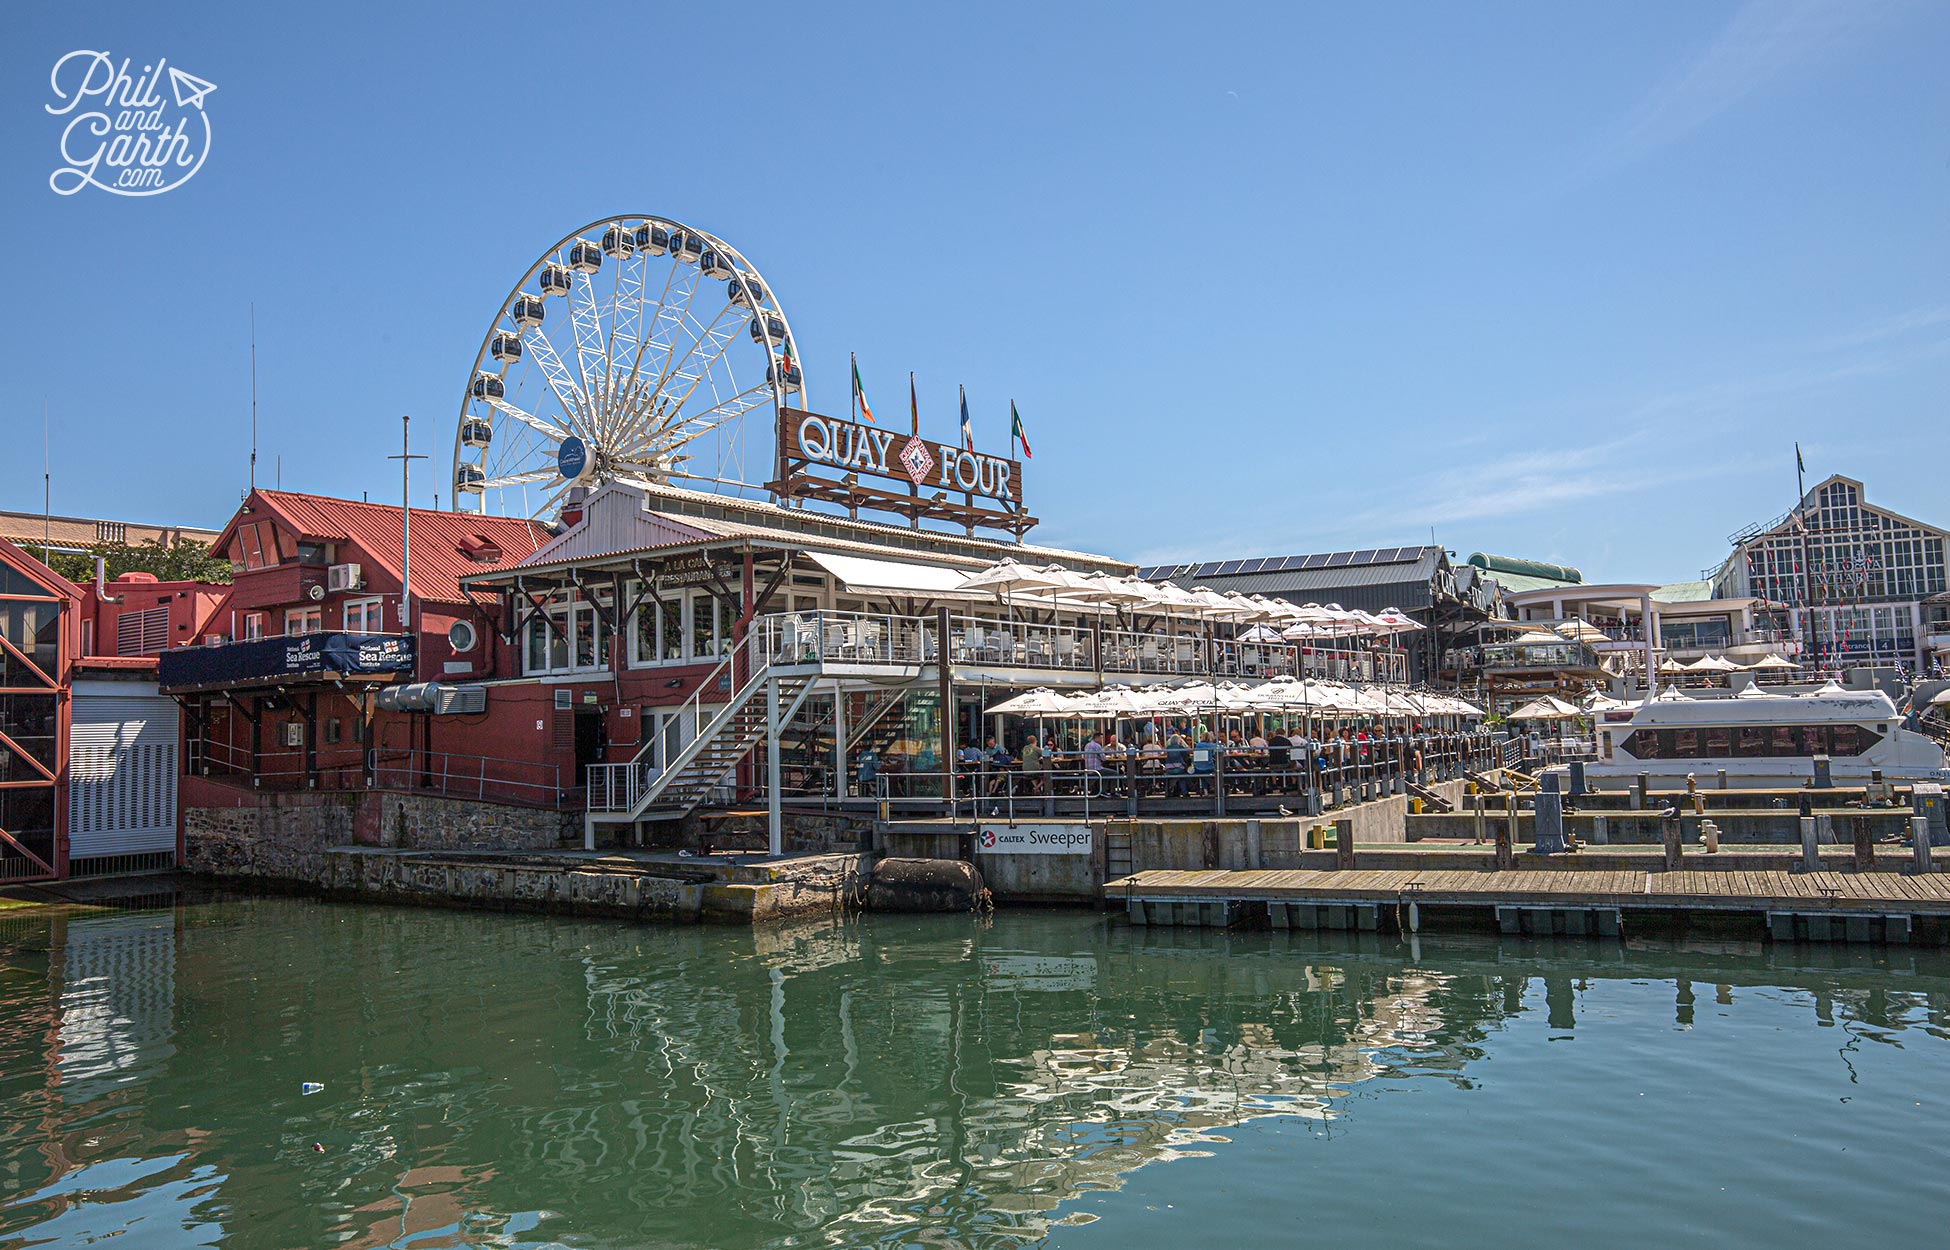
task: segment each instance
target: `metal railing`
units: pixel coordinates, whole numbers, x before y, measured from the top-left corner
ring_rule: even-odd
[[[953,770],[953,799],[948,798],[949,772],[932,769],[883,771],[861,780],[858,789],[896,814],[921,812],[950,819],[1032,819],[1038,816],[1210,812],[1286,810],[1287,814],[1314,813],[1345,803],[1406,791],[1406,781],[1421,784],[1459,779],[1466,770],[1483,771],[1494,765],[1494,743],[1489,735],[1457,733],[1388,738],[1304,740],[1285,748],[1197,747],[1162,753],[1129,751],[1106,755],[1101,770],[1075,765],[1076,756],[1060,757],[1056,768],[1022,770],[1017,763],[966,763]]]
[[[555,764],[414,748],[402,751],[372,752],[367,784],[370,788],[437,794],[445,797],[507,802],[521,805],[563,808],[573,804],[572,792],[562,786],[562,769]]]
[[[839,665],[933,665],[945,651],[949,663],[1134,677],[1191,677],[1263,679],[1284,675],[1336,680],[1404,684],[1407,679],[1407,655],[1400,651],[1290,643],[1252,643],[1190,635],[1151,634],[1139,631],[1042,624],[964,614],[949,616],[945,647],[936,620],[887,614],[821,610],[767,615],[753,620],[751,636],[755,662],[785,667]]]
[[[658,741],[655,735],[645,737],[632,760],[586,766],[585,786],[588,811],[634,811],[664,774],[680,772],[716,738],[771,675],[773,635],[754,630],[743,645],[732,647],[699,684],[689,700],[674,711],[681,717],[686,716],[695,733],[659,769],[654,763]],[[722,704],[707,722],[704,712],[707,703]],[[741,658],[745,660],[745,681],[737,682]]]

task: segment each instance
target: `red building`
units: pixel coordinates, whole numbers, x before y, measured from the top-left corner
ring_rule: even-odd
[[[517,562],[551,540],[548,530],[533,521],[414,509],[405,543],[411,585],[403,588],[401,508],[305,494],[260,490],[253,492],[213,543],[212,553],[231,561],[235,580],[210,615],[203,647],[170,650],[162,657],[161,686],[186,705],[188,767],[201,775],[238,777],[259,788],[336,788],[452,776],[462,754],[476,779],[487,779],[482,759],[511,756],[502,737],[453,722],[453,742],[442,741],[427,717],[378,717],[377,691],[423,683],[472,684],[509,674],[513,658],[499,596],[464,592],[460,577]],[[502,785],[554,796],[558,787],[531,761],[512,760],[497,779]]]
[[[59,878],[67,873],[68,764],[74,663],[81,650],[81,599],[75,587],[10,542],[0,538],[0,883]]]
[[[209,641],[214,636],[216,611],[230,590],[224,584],[193,581],[162,581],[148,572],[127,572],[105,585],[103,594],[92,583],[82,588],[82,654],[89,656],[154,657],[167,648]]]

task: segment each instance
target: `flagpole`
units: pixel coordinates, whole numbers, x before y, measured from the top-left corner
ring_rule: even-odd
[[[850,419],[857,422],[859,418],[859,409],[860,391],[857,364],[857,354],[850,352],[850,380],[851,400]]]
[[[920,499],[920,484],[914,481],[910,474],[910,494],[912,501],[910,508],[910,528],[918,530],[921,512]],[[918,402],[916,396],[914,371],[910,371],[910,397],[911,437],[918,437]]]
[[[964,435],[963,441],[965,450],[973,453],[972,423],[968,423],[965,385],[958,383],[958,388]],[[972,515],[973,505],[971,492],[964,492],[964,506]],[[971,518],[965,524],[965,532],[972,538],[974,526]]]
[[[1799,521],[1802,576],[1802,591],[1804,622],[1804,643],[1808,656],[1817,660],[1815,612],[1812,590],[1812,568],[1808,542],[1808,527],[1805,503],[1805,464],[1797,440],[1795,447],[1797,470],[1797,512]]]

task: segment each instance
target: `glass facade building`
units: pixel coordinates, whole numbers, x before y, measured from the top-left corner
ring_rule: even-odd
[[[1902,663],[1918,669],[1929,666],[1928,639],[1933,629],[1929,599],[1950,590],[1950,566],[1946,566],[1946,532],[1865,502],[1862,482],[1835,475],[1813,487],[1795,510],[1774,523],[1736,536],[1736,549],[1720,573],[1720,593],[1727,597],[1754,596],[1791,610],[1794,632],[1812,648],[1812,658],[1825,668],[1864,663]]]

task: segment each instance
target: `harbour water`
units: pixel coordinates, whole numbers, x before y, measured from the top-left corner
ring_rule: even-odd
[[[1950,1220],[1950,959],[1940,953],[1665,941],[1594,944],[1446,936],[1410,948],[1395,939],[1132,929],[1090,912],[864,918],[758,932],[369,907],[272,897],[112,912],[0,911],[0,1246],[450,1247],[1215,1246],[1313,1243],[1443,1247],[1512,1244],[1781,1246],[1933,1243]]]

